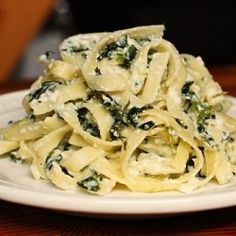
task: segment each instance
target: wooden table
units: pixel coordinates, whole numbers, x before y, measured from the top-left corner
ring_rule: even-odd
[[[105,219],[96,219],[77,216],[67,215],[49,210],[26,206],[0,201],[0,235],[174,235],[236,235],[236,206],[225,209],[221,209],[176,216],[165,218],[157,218],[138,220],[133,219],[127,220]],[[230,66],[226,67],[219,67],[211,68],[211,71],[215,78],[230,95],[236,96],[236,66]],[[4,93],[26,88],[30,85],[32,81],[26,80],[8,81],[0,84],[0,93]]]

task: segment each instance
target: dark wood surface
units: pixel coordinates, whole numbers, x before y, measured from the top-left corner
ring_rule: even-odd
[[[172,216],[161,218],[139,219],[99,219],[77,215],[77,216],[70,215],[39,208],[20,205],[3,201],[0,200],[0,235],[236,235],[236,206],[228,208],[201,212],[193,213],[184,215]],[[224,90],[229,92],[229,95],[236,96],[236,66],[229,66],[225,67],[216,67],[210,69],[215,79],[220,83]],[[27,88],[32,82],[32,80],[17,80],[0,83],[0,94]]]

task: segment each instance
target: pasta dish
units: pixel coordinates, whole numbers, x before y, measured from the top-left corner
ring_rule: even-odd
[[[163,38],[164,25],[150,25],[112,32],[75,35],[64,40],[60,46],[61,60],[51,59],[50,51],[40,56],[40,61],[45,62],[45,71],[33,84],[22,102],[27,115],[22,119],[0,129],[0,156],[8,155],[11,159],[29,164],[34,178],[47,180],[60,189],[86,191],[92,194],[104,195],[109,193],[119,185],[135,192],[177,191],[187,193],[205,185],[210,181],[219,184],[225,184],[231,182],[236,172],[236,120],[227,114],[230,103],[218,83],[214,81],[200,57],[179,53],[173,44]]]

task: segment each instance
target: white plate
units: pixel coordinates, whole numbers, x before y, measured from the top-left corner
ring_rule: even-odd
[[[104,197],[90,195],[79,190],[74,192],[59,190],[46,181],[37,181],[33,179],[30,171],[29,166],[13,162],[8,158],[2,158],[0,161],[0,199],[17,203],[40,207],[72,213],[86,214],[92,216],[105,216],[109,215],[118,216],[151,216],[155,215],[160,216],[171,214],[183,213],[234,206],[236,206],[236,177],[232,183],[222,186],[214,184],[210,184],[201,189],[189,194],[183,194],[175,192],[150,194],[133,193],[125,190],[119,189]],[[27,91],[20,91],[0,96],[0,126],[5,126],[11,120],[16,120],[24,116],[24,113],[21,106],[21,100]],[[236,99],[232,97],[233,107],[230,112],[236,116]]]

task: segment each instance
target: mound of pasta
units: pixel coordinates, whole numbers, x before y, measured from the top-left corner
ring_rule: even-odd
[[[236,120],[226,114],[230,104],[220,86],[215,82],[205,66],[201,58],[179,53],[170,42],[162,38],[164,29],[163,25],[153,25],[106,33],[82,34],[67,38],[60,46],[61,60],[50,59],[49,51],[39,58],[45,62],[45,72],[33,84],[23,102],[24,107],[27,114],[25,118],[0,129],[0,155],[10,155],[11,159],[23,161],[30,164],[33,177],[37,180],[41,178],[51,182],[60,189],[71,190],[82,189],[93,194],[104,195],[112,191],[119,184],[134,192],[148,192],[171,191],[189,192],[205,185],[210,181],[220,184],[226,184],[232,180],[236,171]]]

